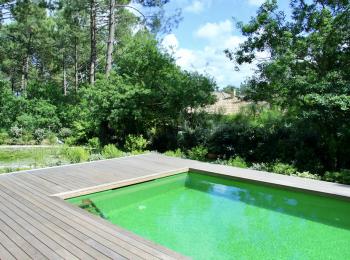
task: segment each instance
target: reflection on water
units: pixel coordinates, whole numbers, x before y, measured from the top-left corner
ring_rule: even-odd
[[[224,197],[230,200],[239,201],[252,205],[307,219],[342,228],[350,229],[350,203],[340,200],[292,191],[279,188],[275,188],[230,180],[218,177],[210,176],[194,173],[190,173],[186,181],[186,187],[209,193],[216,196]]]

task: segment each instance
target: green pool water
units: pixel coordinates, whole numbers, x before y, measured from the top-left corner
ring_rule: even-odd
[[[167,177],[144,183],[69,199],[69,201],[105,218],[109,221],[148,239],[195,259],[350,259],[350,203],[346,201],[255,184],[190,172]],[[87,201],[93,204],[86,206]]]

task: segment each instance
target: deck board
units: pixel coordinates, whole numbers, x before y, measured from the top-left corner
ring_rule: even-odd
[[[286,176],[279,176],[272,174],[215,165],[177,158],[173,158],[154,153],[150,154],[65,166],[0,175],[0,259],[186,259],[182,255],[155,243],[144,239],[107,221],[66,202],[58,194],[63,194],[100,189],[116,185],[128,184],[171,174],[187,169],[194,169],[213,172],[223,175],[240,179],[247,179],[286,187],[291,186],[306,190],[310,189],[316,192],[350,198],[350,191],[349,186],[308,180]]]

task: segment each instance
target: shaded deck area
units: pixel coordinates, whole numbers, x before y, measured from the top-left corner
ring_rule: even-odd
[[[180,259],[184,257],[179,254],[131,233],[64,201],[65,198],[117,187],[173,174],[190,169],[211,172],[239,179],[247,179],[290,188],[291,187],[329,195],[350,198],[350,190],[349,186],[304,179],[205,163],[182,159],[168,157],[154,153],[143,155],[65,166],[13,173],[0,175],[0,259]]]

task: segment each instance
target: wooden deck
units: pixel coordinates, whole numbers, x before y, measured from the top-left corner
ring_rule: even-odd
[[[262,182],[288,187],[292,186],[301,189],[350,199],[350,190],[349,186],[302,179],[223,166],[214,165],[187,160],[167,157],[155,153],[151,154],[87,163],[6,174],[0,175],[0,259],[180,259],[184,257],[177,253],[142,238],[123,229],[111,224],[103,219],[92,215],[79,208],[69,204],[62,199],[75,195],[88,193],[168,175],[190,169],[214,172],[228,176]]]

